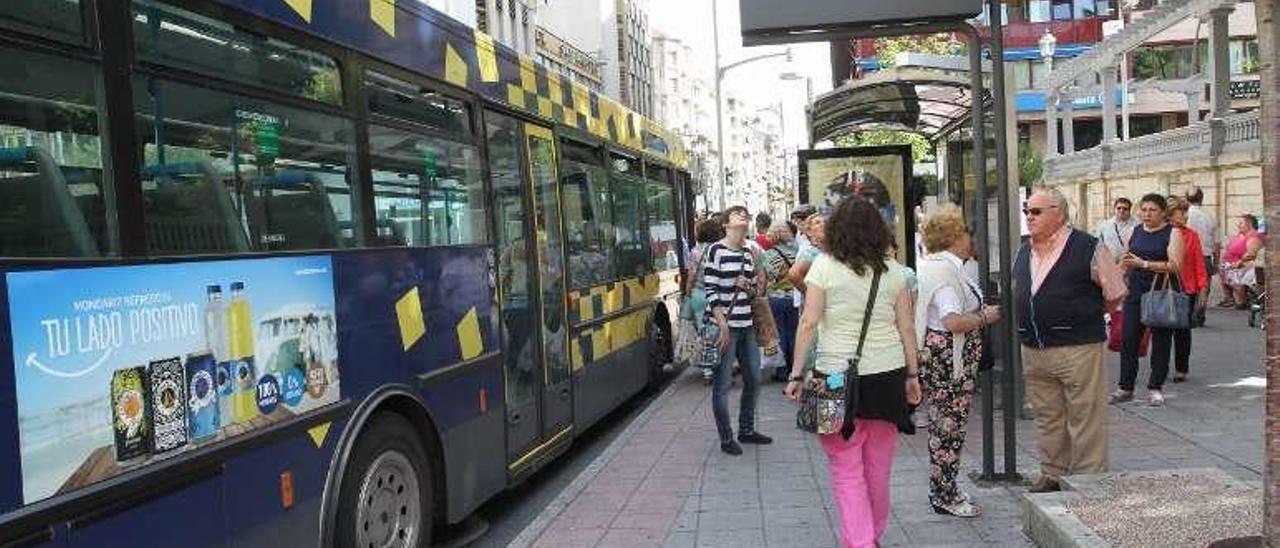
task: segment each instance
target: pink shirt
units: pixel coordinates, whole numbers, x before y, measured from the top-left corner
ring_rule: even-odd
[[[1111,256],[1105,245],[1097,245],[1095,251],[1091,267],[1092,280],[1099,285],[1103,292],[1104,302],[1113,303],[1124,298],[1128,292],[1122,272]],[[1031,241],[1031,259],[1032,295],[1036,293],[1044,280],[1060,258],[1072,229],[1065,225],[1052,236],[1047,244],[1038,245]]]

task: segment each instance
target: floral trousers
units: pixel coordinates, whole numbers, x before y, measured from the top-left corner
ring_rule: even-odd
[[[960,503],[966,498],[958,488],[956,480],[960,467],[959,461],[965,439],[967,422],[976,384],[976,373],[981,353],[981,339],[979,330],[970,333],[962,350],[963,374],[953,379],[953,362],[954,357],[953,340],[956,335],[950,332],[930,329],[925,334],[925,346],[929,359],[921,367],[921,378],[931,420],[928,430],[930,501],[934,506],[946,506]]]

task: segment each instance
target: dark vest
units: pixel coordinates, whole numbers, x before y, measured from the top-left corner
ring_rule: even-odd
[[[1101,288],[1092,279],[1092,262],[1099,240],[1083,232],[1072,230],[1060,257],[1045,278],[1035,296],[1031,296],[1030,242],[1023,244],[1019,250],[1013,266],[1014,283],[1014,302],[1019,334],[1024,345],[1040,348],[1096,343],[1107,340],[1103,318],[1104,302]]]

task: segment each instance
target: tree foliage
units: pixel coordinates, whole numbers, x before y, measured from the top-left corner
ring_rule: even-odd
[[[902,131],[884,130],[870,130],[837,137],[834,141],[837,146],[844,147],[867,146],[902,145],[911,145],[913,161],[918,162],[932,157],[934,152],[932,144],[920,134]]]
[[[1027,187],[1033,186],[1041,181],[1043,174],[1043,158],[1041,153],[1036,148],[1024,143],[1018,147],[1018,181],[1020,186]]]
[[[944,55],[963,55],[966,51],[966,46],[952,37],[950,33],[939,33],[935,34],[878,38],[875,42],[878,61],[884,67],[891,67],[898,55],[905,52],[911,52]]]

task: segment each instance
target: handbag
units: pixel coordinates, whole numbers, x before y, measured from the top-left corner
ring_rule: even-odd
[[[1190,318],[1190,301],[1188,296],[1180,290],[1175,290],[1169,274],[1163,273],[1157,275],[1152,285],[1152,289],[1141,296],[1141,322],[1145,325],[1153,328],[1188,329]],[[1164,280],[1163,290],[1159,288],[1161,276]]]
[[[843,374],[843,387],[831,387],[828,376],[816,374],[807,379],[801,393],[800,403],[796,419],[797,428],[805,432],[822,435],[839,432],[846,441],[854,432],[858,390],[858,370],[880,280],[881,273],[876,271],[873,277],[860,334],[854,355],[848,360],[849,367]]]
[[[1108,350],[1118,353],[1122,352],[1124,339],[1123,332],[1124,315],[1122,307],[1110,313],[1110,322],[1108,326],[1108,333],[1107,346]],[[1139,339],[1138,357],[1144,357],[1147,355],[1151,337],[1151,332],[1147,327],[1143,326],[1141,335]]]

